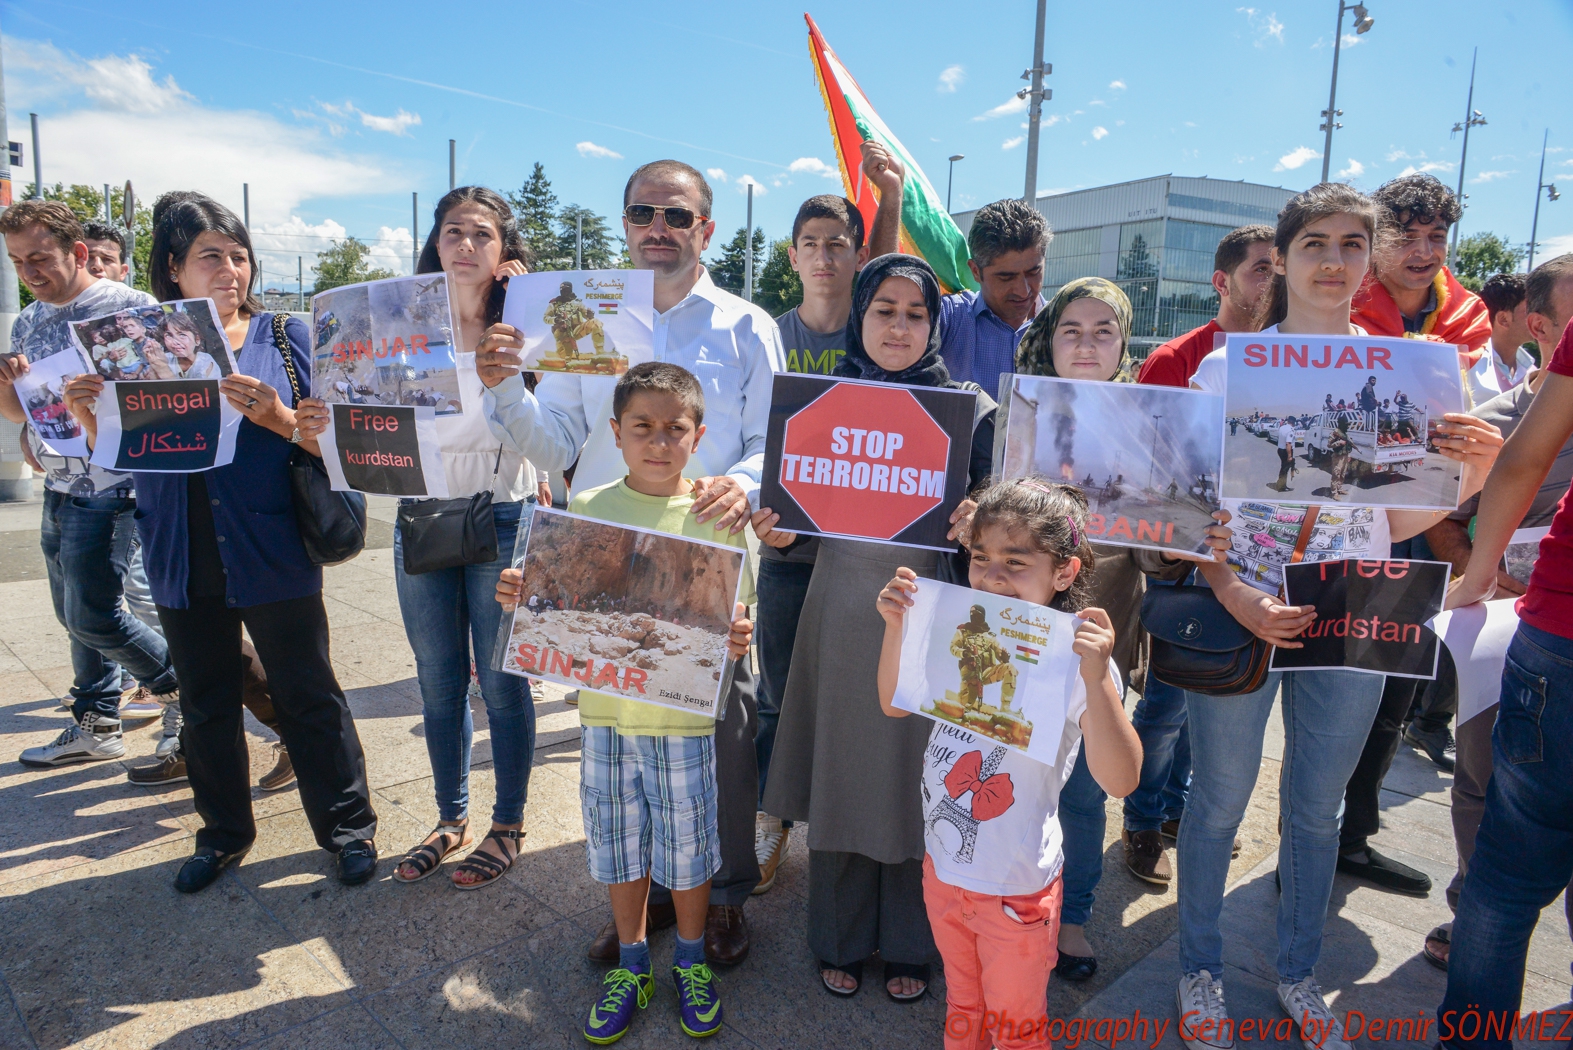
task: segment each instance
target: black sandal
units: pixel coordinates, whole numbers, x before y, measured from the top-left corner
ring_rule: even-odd
[[[451,824],[439,823],[431,834],[439,835],[444,842],[451,836],[456,838],[454,844],[444,849],[433,843],[423,843],[407,852],[396,867],[393,880],[412,885],[434,874],[447,858],[470,843],[466,841],[468,822],[462,824]],[[406,865],[416,868],[418,873],[413,877],[404,877],[400,873]]]
[[[506,841],[512,841],[514,845],[513,855],[504,863],[481,851],[479,845],[454,872],[455,876],[464,872],[481,875],[481,880],[469,883],[454,882],[455,889],[462,891],[474,890],[494,883],[510,868],[522,849],[522,842],[525,832],[521,829],[492,829],[481,842],[495,839],[501,844]]]
[[[1450,928],[1453,923],[1449,922],[1433,929],[1427,936],[1424,943],[1422,953],[1426,960],[1439,969],[1445,972],[1448,968],[1448,957],[1433,952],[1431,945],[1432,941],[1450,948]]]
[[[903,1004],[915,1003],[925,997],[932,977],[930,964],[907,964],[886,962],[884,969],[886,994],[892,1001]],[[915,993],[904,995],[893,994],[889,989],[889,981],[903,977],[920,980],[924,987]]]
[[[822,983],[827,990],[838,997],[847,998],[855,996],[861,987],[863,972],[864,962],[860,960],[854,963],[843,965],[832,964],[821,959],[819,963]],[[833,985],[823,976],[826,970],[842,972],[853,978],[855,983],[853,988],[845,989]]]
[[[1096,957],[1081,957],[1059,951],[1054,973],[1063,980],[1074,982],[1086,981],[1096,974],[1099,965]]]

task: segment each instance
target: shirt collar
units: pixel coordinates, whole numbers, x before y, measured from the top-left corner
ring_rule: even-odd
[[[724,291],[715,284],[706,267],[701,266],[699,277],[689,294],[685,298],[663,313],[658,313],[657,316],[670,316],[696,299],[701,299],[715,306],[720,307],[725,305],[722,298]]]
[[[974,319],[985,312],[1004,323],[987,305],[986,301],[981,291],[973,292],[968,290],[974,297],[968,306]],[[1037,297],[1036,304],[1031,316],[1026,319],[1021,327],[1025,328],[1047,306],[1047,301],[1040,293]]]

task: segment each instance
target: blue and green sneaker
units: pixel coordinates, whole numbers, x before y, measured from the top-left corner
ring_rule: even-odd
[[[623,968],[616,968],[607,973],[603,981],[603,995],[591,1009],[584,1030],[584,1037],[593,1044],[608,1045],[620,1039],[628,1030],[636,1010],[647,1007],[653,993],[654,982],[651,974],[634,972]]]
[[[722,1007],[714,981],[714,975],[706,963],[697,962],[687,967],[673,966],[673,972],[679,1000],[681,1026],[685,1033],[696,1038],[711,1036],[722,1028]]]

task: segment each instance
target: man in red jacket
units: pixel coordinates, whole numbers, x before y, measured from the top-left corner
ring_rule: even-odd
[[[1259,298],[1273,276],[1269,255],[1275,228],[1267,225],[1248,225],[1233,230],[1222,238],[1215,251],[1215,269],[1211,281],[1219,296],[1219,311],[1215,319],[1154,349],[1143,363],[1139,375],[1139,383],[1186,387],[1202,359],[1214,349],[1214,335],[1223,332],[1254,332],[1259,328],[1254,315]]]
[[[1372,194],[1377,202],[1386,207],[1404,237],[1400,245],[1375,259],[1374,276],[1354,299],[1352,320],[1374,335],[1392,337],[1410,335],[1463,346],[1467,351],[1460,364],[1473,366],[1491,334],[1490,311],[1479,297],[1461,286],[1446,266],[1448,233],[1463,212],[1454,193],[1431,174],[1418,173],[1391,180]]]

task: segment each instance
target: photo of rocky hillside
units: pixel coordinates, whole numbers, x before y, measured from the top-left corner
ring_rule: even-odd
[[[699,713],[714,713],[727,659],[725,644],[743,564],[744,551],[581,518],[563,512],[535,509],[524,555],[522,602],[513,616],[501,670]]]

